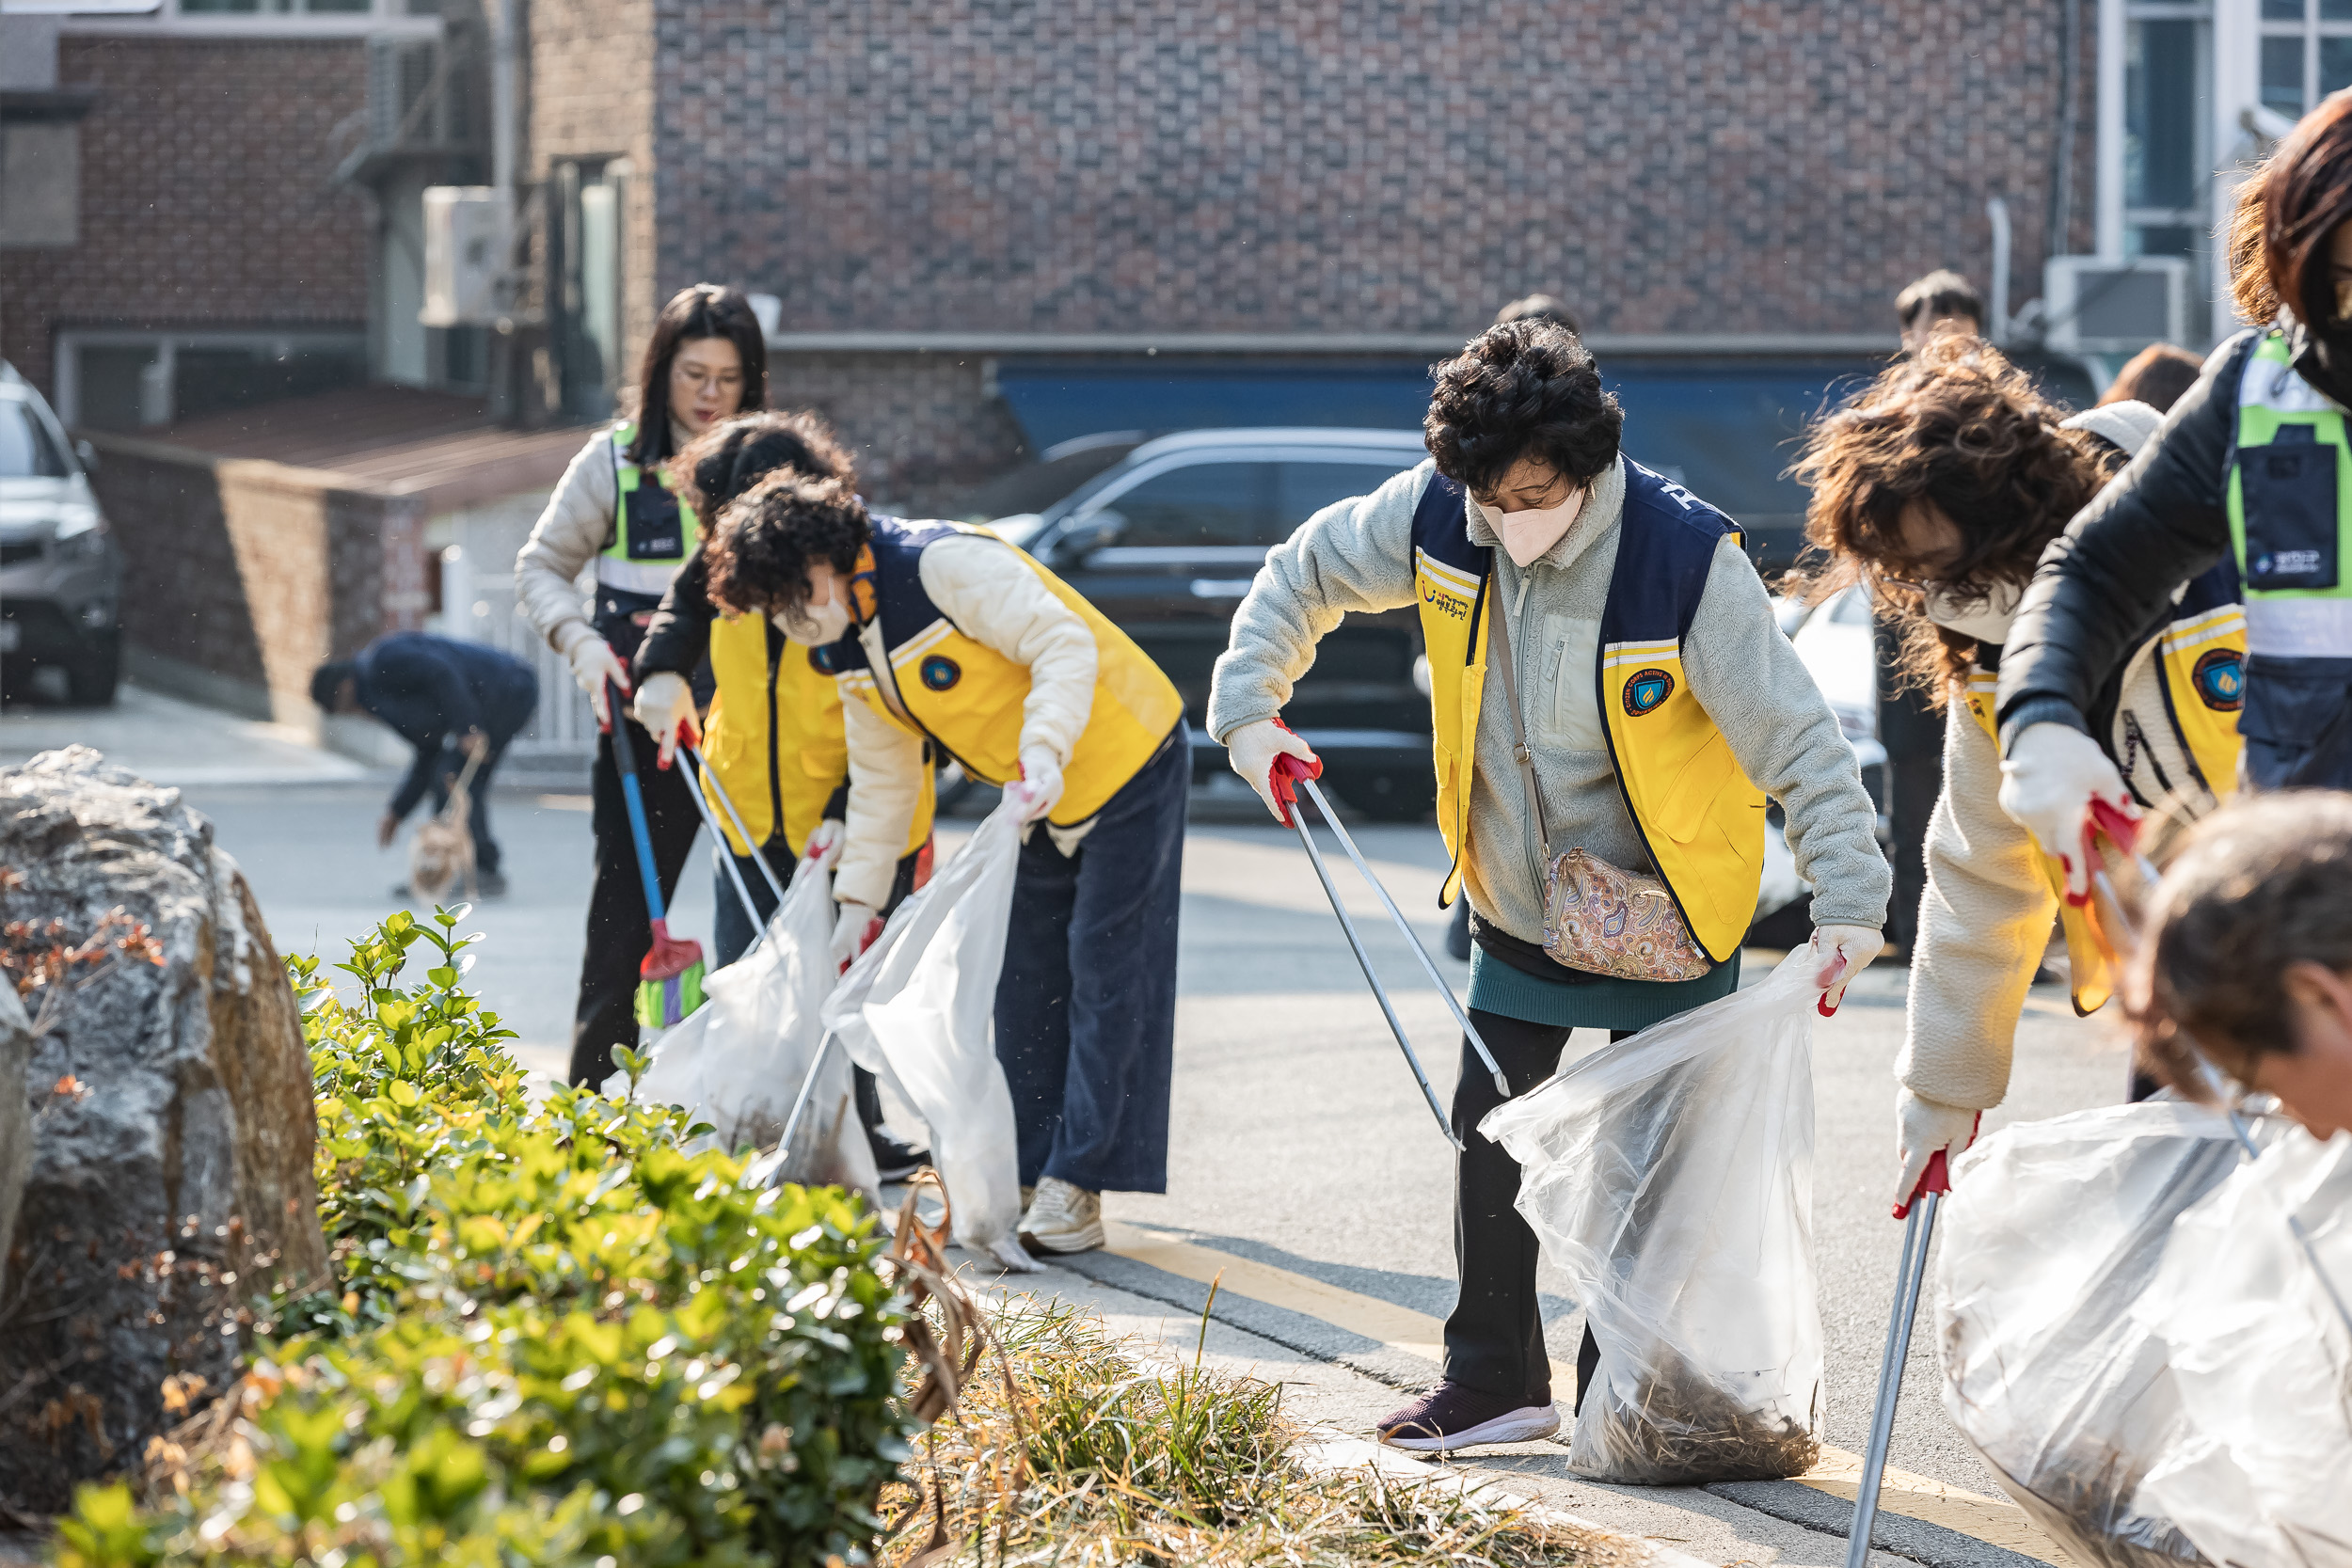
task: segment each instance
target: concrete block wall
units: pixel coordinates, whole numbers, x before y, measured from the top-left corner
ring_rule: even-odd
[[[368,313],[368,218],[360,194],[331,182],[337,164],[353,147],[365,107],[365,46],[361,40],[215,40],[72,37],[58,40],[58,85],[97,89],[96,102],[81,123],[79,243],[6,253],[7,309],[0,312],[0,352],[45,391],[53,391],[54,331],[64,325],[123,327],[360,326]]]

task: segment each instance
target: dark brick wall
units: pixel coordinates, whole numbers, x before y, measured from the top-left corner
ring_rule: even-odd
[[[1534,287],[1563,293],[1604,332],[1843,332],[1889,330],[1891,293],[1928,266],[1954,263],[1984,282],[1990,247],[1985,198],[2006,195],[2016,221],[2016,303],[2039,292],[2058,108],[2062,0],[1994,0],[1962,8],[1887,3],[1437,4],[1296,0],[1289,6],[983,3],[953,8],[840,1],[783,8],[750,0],[626,0],[655,8],[656,294],[706,277],[780,293],[787,329],[1287,330],[1457,329]],[[2091,182],[2090,7],[2084,6],[2074,183],[2075,245],[2088,244]]]
[[[365,104],[365,48],[359,40],[213,40],[68,38],[60,42],[59,82],[99,89],[97,103],[81,125],[79,245],[0,252],[7,296],[0,317],[0,351],[45,391],[53,390],[52,346],[56,326],[358,325],[368,313],[368,222],[361,197],[330,178],[354,144]]]
[[[981,357],[946,355],[783,354],[771,356],[771,400],[778,407],[816,409],[839,430],[854,451],[862,491],[879,506],[918,515],[937,515],[949,508],[977,482],[1012,467],[1024,453],[1021,434],[1005,404],[985,395]]]

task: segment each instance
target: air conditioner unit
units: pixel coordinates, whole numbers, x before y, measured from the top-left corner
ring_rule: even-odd
[[[2107,258],[2063,256],[2049,259],[2045,268],[2045,347],[2066,353],[2131,353],[2156,341],[2185,342],[2188,333],[2190,262],[2182,257]]]
[[[507,258],[506,216],[500,191],[490,186],[428,186],[422,192],[424,251],[423,303],[418,317],[421,325],[437,327],[495,324],[504,312],[501,296]]]

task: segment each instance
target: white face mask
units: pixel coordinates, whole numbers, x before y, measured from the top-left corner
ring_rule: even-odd
[[[1937,626],[1981,643],[2001,645],[2005,641],[2025,591],[2025,583],[2002,583],[1983,596],[1963,595],[1942,585],[1931,586],[1926,591],[1924,610],[1928,618]]]
[[[838,641],[850,627],[849,609],[835,598],[821,606],[803,606],[796,611],[772,614],[771,621],[788,637],[808,646],[822,647]]]
[[[1563,539],[1580,514],[1588,490],[1580,487],[1565,501],[1553,507],[1506,513],[1478,501],[1482,514],[1502,541],[1503,548],[1517,565],[1525,568],[1548,552]]]

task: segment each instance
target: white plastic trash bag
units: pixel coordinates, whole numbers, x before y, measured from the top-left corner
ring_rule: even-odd
[[[1810,1225],[1814,1118],[1810,1052],[1820,956],[1800,948],[1761,983],[1596,1052],[1485,1117],[1479,1131],[1502,1145],[1524,1168],[1517,1204],[1581,1303],[1600,1353],[1597,1377],[1576,1420],[1569,1468],[1591,1479],[1646,1485],[1785,1478],[1812,1466],[1823,1356]]]
[[[2206,1108],[2168,1100],[2089,1111],[2002,1129],[1962,1156],[1943,1209],[1936,1284],[1947,1412],[2016,1500],[2077,1562],[2114,1568],[2162,1568],[2201,1560],[2194,1545],[2145,1492],[2143,1480],[2187,1439],[2185,1418],[2164,1347],[2135,1316],[2135,1307],[2155,1275],[2176,1219],[2231,1177],[2243,1160],[2226,1117]]]
[[[1041,1267],[1022,1247],[1016,1234],[1021,1212],[1015,1127],[1009,1092],[992,1043],[993,1003],[1003,959],[1020,844],[1018,808],[1001,804],[930,883],[899,907],[874,945],[853,964],[824,1007],[824,1019],[859,1064],[876,1074],[926,1122],[932,1160],[948,1192],[957,1243],[1016,1272]]]
[[[2172,1520],[2211,1562],[2315,1567],[2352,1563],[2352,1336],[2344,1320],[2352,1281],[2352,1132],[2323,1143],[2296,1129],[2281,1131],[2258,1162],[2241,1165],[2175,1224],[2154,1279],[2135,1308],[2138,1323],[2162,1341],[2191,1435],[2147,1474],[2140,1495]],[[2289,1221],[2298,1221],[2316,1254],[2317,1267],[2295,1235]]]
[[[780,1137],[823,1037],[822,1006],[837,981],[829,948],[834,909],[827,864],[803,859],[762,936],[739,960],[707,975],[705,1005],[660,1037],[637,1092],[646,1102],[677,1104],[714,1128],[713,1142],[727,1149],[770,1146]],[[837,1048],[828,1053],[791,1150],[784,1151],[783,1180],[836,1183],[879,1198],[878,1172],[855,1106],[850,1063]]]

